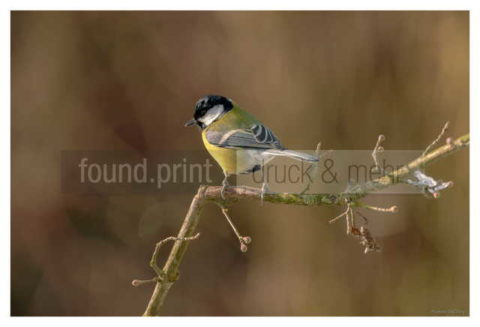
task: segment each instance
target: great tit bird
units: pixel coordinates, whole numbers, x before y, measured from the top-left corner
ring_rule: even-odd
[[[193,119],[186,122],[184,126],[191,126],[196,125],[200,128],[205,148],[222,168],[225,177],[222,184],[222,198],[228,183],[229,175],[252,173],[261,169],[261,167],[276,156],[283,156],[310,162],[318,162],[318,157],[305,153],[289,150],[283,147],[278,139],[272,131],[247,112],[241,109],[230,99],[217,95],[207,95],[199,100],[196,104]],[[265,182],[262,187],[262,198],[266,186]]]

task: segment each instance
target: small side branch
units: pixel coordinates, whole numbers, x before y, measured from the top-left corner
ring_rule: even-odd
[[[425,156],[441,139],[447,131],[449,126],[449,121],[447,121],[443,127],[440,133],[434,141],[430,144],[428,146],[422,154],[422,156]]]
[[[150,262],[150,266],[157,274],[160,279],[162,279],[164,275],[164,271],[158,267],[157,263],[159,254],[160,252],[160,248],[166,243],[170,241],[178,241],[182,242],[189,241],[197,239],[200,235],[200,232],[195,235],[190,237],[177,237],[171,236],[164,239],[156,244],[155,249]]]
[[[237,237],[240,243],[240,247],[241,251],[245,253],[248,249],[247,245],[251,243],[252,240],[250,236],[242,236],[238,231],[236,227],[233,223],[229,215],[228,214],[228,208],[220,204],[219,205],[221,209],[222,213],[227,220],[232,229]]]
[[[338,216],[330,220],[329,223],[333,223],[342,217],[345,217],[347,230],[346,234],[360,240],[360,244],[364,247],[364,253],[366,254],[370,252],[376,252],[380,251],[380,247],[379,247],[366,226],[368,222],[367,218],[358,212],[353,211],[353,207],[361,207],[384,212],[396,212],[396,206],[392,206],[391,208],[381,208],[370,206],[365,205],[358,203],[347,202],[346,203],[346,210]],[[365,224],[358,228],[356,227],[355,216],[356,213],[360,215],[363,219]]]
[[[384,151],[384,149],[382,146],[382,144],[385,140],[386,139],[384,135],[379,135],[377,140],[376,144],[372,153],[372,157],[375,165],[375,167],[374,167],[377,172],[379,172],[383,173],[383,170],[379,163],[378,158],[378,153],[380,153]]]
[[[334,218],[331,219],[330,218],[329,223],[332,224],[341,218],[345,216],[347,216],[347,215],[349,212],[351,208],[350,207],[350,203],[348,203],[347,206],[346,210],[342,213]]]
[[[390,207],[386,208],[373,206],[365,204],[361,204],[360,207],[368,209],[374,211],[389,213],[397,213],[398,211],[398,206],[394,205]]]
[[[159,277],[154,277],[154,278],[146,280],[138,280],[136,279],[132,281],[132,286],[136,287],[141,286],[146,284],[155,283],[160,281]]]
[[[305,188],[300,193],[300,194],[304,194],[310,191],[311,186],[314,181],[316,178],[318,171],[318,167],[321,157],[321,142],[319,142],[316,147],[315,154],[318,159],[318,163],[312,163],[307,170],[307,174],[308,173],[313,169],[312,174],[311,172],[312,179],[308,181],[308,182]],[[333,150],[329,150],[324,154],[327,154]]]

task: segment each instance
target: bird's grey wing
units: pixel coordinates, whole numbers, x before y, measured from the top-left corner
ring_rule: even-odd
[[[206,139],[212,144],[220,147],[238,149],[256,149],[260,150],[277,149],[284,149],[277,137],[273,133],[272,131],[263,125],[259,124],[255,124],[250,129],[237,129],[226,132],[225,133],[216,131],[206,131]]]

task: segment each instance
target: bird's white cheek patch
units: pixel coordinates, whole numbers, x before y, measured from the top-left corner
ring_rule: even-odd
[[[207,126],[211,124],[213,122],[223,113],[224,109],[223,105],[217,105],[208,110],[208,111],[205,115],[198,119],[201,122]]]

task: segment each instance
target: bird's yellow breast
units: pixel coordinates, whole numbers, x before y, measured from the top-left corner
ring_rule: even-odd
[[[223,148],[210,144],[206,138],[205,131],[202,134],[202,138],[205,147],[210,154],[223,170],[226,173],[230,175],[235,174],[240,170],[237,170],[237,152],[238,150]]]
[[[213,131],[226,133],[234,129],[249,129],[256,121],[254,117],[248,113],[235,106],[232,110],[228,112],[217,121],[213,123],[204,130],[202,132],[202,139],[205,147],[210,154],[223,170],[226,174],[236,174],[244,172],[251,168],[251,164],[247,150],[240,150],[224,148],[213,145],[209,143],[206,137],[206,131]]]

